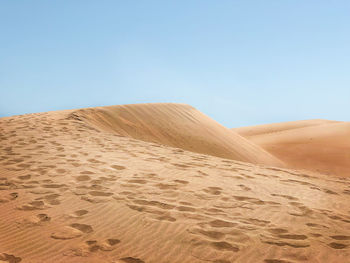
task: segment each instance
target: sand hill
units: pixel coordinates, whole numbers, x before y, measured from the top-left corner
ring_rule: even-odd
[[[327,174],[348,177],[350,174],[350,122],[343,122],[324,120],[306,120],[302,121],[280,123],[238,128],[232,130],[240,134],[250,140],[286,163],[289,167],[312,170]]]
[[[326,124],[334,123],[338,123],[338,121],[327,120],[321,119],[314,119],[312,120],[308,120],[294,121],[278,123],[267,124],[252,126],[242,127],[238,128],[234,128],[231,130],[235,131],[241,135],[249,138],[254,136],[268,134],[277,133],[290,130],[301,128],[321,125]]]
[[[251,158],[249,153],[257,151],[263,155],[264,151],[236,135],[228,136],[225,129],[189,106],[164,104],[157,106],[127,106],[32,114],[0,118],[0,262],[47,263],[226,263],[234,262],[249,263],[350,262],[350,179],[333,177],[310,172],[257,165],[193,152],[196,144],[215,145],[215,153],[235,154],[240,158]],[[237,148],[230,148],[227,141],[215,139],[214,132],[237,145],[236,138],[253,150],[240,152]],[[162,144],[135,139],[137,134],[145,140],[161,140]],[[164,126],[166,114],[173,125]],[[165,145],[176,142],[177,148]],[[162,127],[167,127],[168,137]],[[193,151],[180,149],[187,147]],[[211,150],[204,147],[200,151]],[[204,142],[206,137],[210,142]]]
[[[184,104],[162,103],[153,103],[151,104],[144,104],[126,105],[92,108],[76,110],[71,113],[72,118],[78,119],[101,131],[105,131],[145,141],[158,143],[191,151],[236,160],[268,165],[283,166],[282,162],[258,146],[239,135],[231,131],[189,105]]]

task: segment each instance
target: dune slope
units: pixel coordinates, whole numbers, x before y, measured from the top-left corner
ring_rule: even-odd
[[[72,111],[23,115],[0,119],[0,262],[47,263],[200,263],[206,262],[219,263],[240,262],[245,263],[350,262],[350,182],[348,178],[335,178],[292,170],[255,165],[192,152],[159,144],[146,142],[93,128],[77,118],[72,118]]]
[[[249,137],[254,136],[280,132],[290,130],[302,128],[307,127],[322,125],[324,124],[337,123],[338,121],[327,120],[321,119],[311,119],[313,120],[308,120],[294,121],[278,123],[264,124],[260,125],[243,127],[235,128],[231,129],[234,131],[245,137]]]
[[[350,176],[350,122],[342,122],[322,120],[311,120],[309,121],[291,122],[240,128],[234,129],[233,130],[260,146],[278,158],[282,160],[290,167],[301,169],[306,169],[316,171],[327,174],[347,177]]]
[[[71,113],[70,117],[80,120],[101,131],[106,131],[141,140],[158,143],[195,152],[213,155],[219,157],[248,162],[268,165],[283,166],[282,162],[261,148],[237,134],[232,132],[228,129],[189,105],[182,104],[162,103],[123,105],[104,107],[83,109],[77,110]]]

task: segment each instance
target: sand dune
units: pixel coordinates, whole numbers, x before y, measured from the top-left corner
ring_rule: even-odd
[[[278,158],[282,160],[290,167],[301,169],[306,169],[320,172],[326,174],[346,177],[350,176],[350,122],[343,122],[323,120],[311,120],[309,121],[304,121],[290,122],[239,128],[232,130],[240,134],[266,150]]]
[[[236,132],[245,137],[249,137],[253,136],[262,135],[273,133],[283,132],[284,131],[302,128],[307,127],[316,126],[326,124],[334,123],[338,123],[338,121],[327,120],[321,119],[315,119],[311,120],[308,120],[294,121],[278,123],[267,124],[252,126],[236,128],[231,129]]]
[[[80,111],[63,111],[0,118],[0,262],[47,263],[198,263],[208,262],[219,263],[239,262],[245,263],[350,262],[350,179],[266,166],[258,166],[250,163],[231,160],[131,138],[131,127],[122,135],[115,132],[111,119],[102,113],[106,127],[95,116],[87,123]],[[200,134],[199,121],[210,121],[186,105],[194,113],[183,116],[192,120],[185,123]],[[148,124],[141,125],[123,112],[124,122],[138,123],[142,130],[162,124],[155,124],[156,120],[140,119]],[[209,127],[203,133],[210,134],[213,128]],[[151,131],[163,138],[156,128]]]
[[[141,140],[158,143],[191,151],[207,154],[230,159],[269,165],[282,166],[282,162],[268,153],[260,147],[255,145],[236,133],[233,133],[228,129],[189,105],[182,104],[162,103],[156,103],[152,104],[143,104],[127,105],[82,109],[72,112],[71,116],[89,124],[96,129],[126,136]]]

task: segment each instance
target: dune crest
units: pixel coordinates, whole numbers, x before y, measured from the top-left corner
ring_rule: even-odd
[[[261,125],[249,127],[236,128],[231,130],[240,134],[263,148],[270,153],[286,163],[290,167],[297,169],[305,169],[331,175],[349,177],[350,173],[350,122],[344,122],[324,120],[307,120],[300,121]]]
[[[268,134],[282,132],[289,130],[297,129],[301,128],[321,125],[326,124],[335,123],[339,123],[338,121],[319,119],[313,119],[311,120],[307,120],[293,121],[277,123],[265,124],[260,125],[243,127],[235,128],[231,129],[234,131],[245,137],[257,136],[258,135]]]
[[[250,142],[241,136],[232,132],[228,129],[189,105],[184,104],[166,103],[151,103],[147,104],[122,105],[82,109],[72,112],[70,116],[84,122],[101,131],[105,131],[118,134],[140,140],[158,143],[199,153],[207,154],[219,157],[259,164],[279,166],[283,166],[282,162],[258,146]]]

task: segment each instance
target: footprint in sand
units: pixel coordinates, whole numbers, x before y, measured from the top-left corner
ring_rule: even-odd
[[[113,193],[100,191],[91,191],[88,193],[92,196],[98,196],[105,197],[113,195]]]
[[[159,183],[155,185],[157,187],[162,190],[177,190],[178,186],[179,185],[169,184]]]
[[[265,259],[264,262],[267,263],[292,263],[292,262],[284,260],[274,259]]]
[[[70,225],[72,227],[79,230],[80,231],[84,233],[89,233],[93,232],[93,228],[89,225],[76,223],[74,223]]]
[[[259,199],[250,197],[242,196],[233,196],[234,199],[238,201],[246,201],[253,204],[260,205],[264,205],[265,203],[265,202]]]
[[[22,261],[23,260],[19,257],[16,257],[16,256],[4,253],[0,253],[0,262],[2,262],[7,263],[5,262],[12,263],[18,263]]]
[[[218,220],[214,220],[208,223],[211,227],[217,228],[232,227],[237,225],[237,223],[232,223],[230,222],[217,219]]]
[[[61,202],[57,199],[61,196],[58,194],[51,194],[35,199],[38,200],[44,200],[51,205],[59,205],[60,203]]]
[[[46,214],[37,214],[24,219],[20,222],[18,222],[18,224],[26,227],[39,226],[46,222],[48,222],[52,219]]]
[[[251,191],[251,188],[248,187],[242,184],[238,184],[240,185],[236,185],[239,186],[242,190],[247,191]]]
[[[113,262],[115,263],[145,263],[144,261],[138,258],[130,257],[126,257],[124,258],[119,259],[115,261]]]
[[[288,232],[288,230],[283,228],[271,228],[267,230],[270,232],[270,233],[278,235],[279,234],[283,234]]]
[[[80,172],[80,174],[85,175],[92,175],[95,173],[87,170],[85,171]]]
[[[67,218],[71,218],[80,219],[85,218],[83,217],[89,213],[89,211],[88,210],[82,209],[80,210],[74,211],[74,212],[68,215],[67,214]]]
[[[111,199],[107,197],[95,196],[89,197],[91,196],[82,196],[81,199],[88,202],[95,204],[100,203],[104,203],[110,201]]]
[[[281,197],[289,200],[298,201],[299,199],[295,197],[287,195],[277,194],[270,194],[273,196]]]
[[[268,244],[283,247],[283,246],[287,246],[295,248],[303,248],[311,246],[308,243],[304,242],[296,242],[299,240],[294,241],[293,243],[291,242],[287,242],[281,241],[278,239],[274,239],[272,240],[262,240],[262,242]]]
[[[66,173],[66,170],[64,169],[56,169],[56,172],[60,174],[62,174]]]
[[[195,212],[196,210],[195,208],[186,206],[180,206],[176,207],[176,209],[182,212]]]
[[[63,240],[75,238],[81,236],[83,233],[77,229],[67,226],[51,234],[51,237],[54,239],[59,239]]]
[[[18,193],[14,192],[15,193],[11,193],[5,196],[6,197],[1,197],[0,195],[0,203],[6,203],[10,201],[15,200],[17,197],[18,199]]]
[[[21,206],[16,209],[21,210],[28,211],[35,210],[40,210],[44,209],[49,208],[43,201],[33,201]]]
[[[18,187],[15,183],[10,181],[5,178],[3,179],[4,178],[0,179],[0,190],[9,190],[18,188]]]
[[[43,184],[42,187],[45,188],[62,188],[67,186],[64,184]]]
[[[89,211],[82,209],[80,210],[78,210],[74,212],[74,215],[78,217],[84,216],[84,215],[88,214]]]
[[[28,180],[32,177],[31,176],[29,173],[28,175],[20,176],[17,177],[21,180]]]
[[[165,221],[174,222],[176,221],[176,218],[173,217],[168,215],[164,215],[162,216],[154,218],[161,221]]]
[[[134,179],[126,181],[133,184],[145,184],[149,183],[145,180],[141,179]]]
[[[89,225],[76,223],[74,223],[69,226],[65,226],[60,229],[57,231],[51,234],[51,237],[55,239],[62,239],[62,240],[75,238],[84,235],[82,234],[87,234],[93,232],[93,228]]]
[[[80,182],[83,181],[87,181],[91,180],[91,177],[87,175],[81,175],[74,178],[76,179],[76,180]]]
[[[120,244],[120,240],[119,239],[111,238],[101,242],[100,242],[96,240],[89,240],[85,242],[85,244],[87,247],[88,251],[93,252],[95,252],[99,250],[102,251],[112,251],[119,242]]]
[[[39,214],[36,216],[40,223],[41,222],[46,222],[51,220],[51,216],[50,218],[47,214]]]
[[[222,188],[218,187],[209,187],[205,189],[203,189],[203,191],[212,195],[220,195],[222,190]]]
[[[228,251],[237,252],[239,251],[239,248],[237,246],[233,246],[233,245],[225,241],[220,241],[222,242],[211,242],[210,245],[214,248],[218,250],[224,250]]]
[[[122,170],[126,169],[126,167],[119,165],[113,165],[110,167],[116,170]]]
[[[172,180],[176,183],[179,183],[185,185],[189,183],[188,181],[182,180]]]
[[[343,249],[348,247],[348,245],[336,242],[331,242],[333,243],[328,244],[329,246],[335,249]]]
[[[43,194],[47,194],[54,193],[54,192],[53,190],[43,189],[37,189],[29,191],[29,192],[33,194],[39,194],[37,195]]]
[[[299,202],[289,202],[290,205],[295,208],[299,210],[300,211],[294,212],[288,212],[290,215],[303,217],[303,216],[307,217],[311,217],[314,213],[314,211],[309,208],[301,203]]]
[[[304,240],[308,238],[308,237],[304,235],[292,234],[282,234],[277,236],[280,238],[285,239],[300,240]]]

